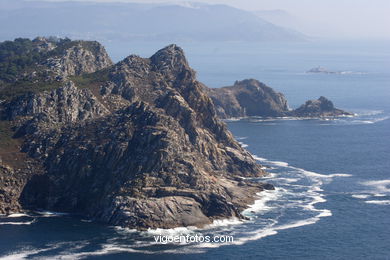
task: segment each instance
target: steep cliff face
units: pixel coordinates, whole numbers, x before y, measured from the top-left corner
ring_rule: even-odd
[[[20,196],[26,184],[31,180],[32,176],[45,173],[43,161],[35,159],[22,152],[23,143],[29,143],[37,150],[35,157],[39,154],[47,156],[46,151],[42,150],[45,146],[38,144],[32,139],[28,139],[28,135],[39,135],[43,137],[50,137],[52,130],[66,125],[107,114],[107,109],[99,103],[89,90],[77,88],[67,77],[86,72],[91,72],[111,66],[112,62],[102,46],[96,42],[87,42],[38,38],[32,41],[25,39],[18,39],[13,42],[6,42],[0,43],[0,49],[2,54],[0,58],[0,213],[5,214],[22,210]],[[55,58],[62,62],[57,66],[48,65]],[[77,60],[73,53],[84,53]],[[54,89],[50,91],[42,91],[46,89]],[[49,142],[50,138],[46,138],[45,142]],[[68,58],[73,56],[73,60]]]
[[[253,79],[238,81],[232,86],[228,87],[216,88],[207,90],[215,105],[219,117],[224,119],[229,118],[254,116],[267,117],[286,117],[290,116],[297,117],[331,117],[348,116],[354,114],[335,108],[332,102],[324,97],[321,97],[317,100],[308,100],[305,104],[294,110],[289,109],[286,99],[283,94],[275,91],[273,89],[258,81]]]
[[[21,195],[14,194],[14,203],[21,203],[8,212],[18,208],[31,209],[42,208],[52,210],[79,213],[104,222],[141,229],[152,227],[169,227],[206,224],[217,218],[240,217],[240,211],[252,201],[255,193],[263,189],[262,183],[250,183],[239,177],[250,176],[261,176],[265,174],[249,153],[238,144],[222,122],[218,121],[213,103],[205,91],[206,87],[196,80],[195,73],[189,66],[181,48],[171,45],[159,51],[149,59],[131,56],[108,68],[91,74],[70,78],[66,75],[59,88],[38,93],[19,96],[2,104],[2,118],[12,123],[15,136],[22,142],[21,151],[43,169],[36,174],[31,174],[21,186]],[[61,69],[76,75],[76,70],[63,69],[61,64]],[[8,203],[3,203],[0,207],[5,212]],[[4,170],[1,175],[7,175]]]
[[[91,73],[103,69],[112,65],[113,64],[110,58],[106,52],[103,46],[97,42],[73,41],[69,46],[65,46],[64,50],[57,55],[49,55],[53,57],[48,58],[44,61],[42,65],[46,66],[50,70],[54,72],[57,77],[64,78],[68,76],[79,75],[86,73]],[[36,41],[41,41],[45,42],[45,39],[40,39]]]
[[[258,81],[253,79],[247,79],[249,80],[237,81],[233,86],[213,89],[209,89],[209,93],[215,104],[219,117],[224,118],[236,117],[255,116],[272,117],[283,116],[285,112],[289,110],[288,108],[287,101],[284,96],[284,95],[273,90],[273,89]]]

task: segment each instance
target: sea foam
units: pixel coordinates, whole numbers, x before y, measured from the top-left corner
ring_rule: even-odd
[[[390,200],[368,200],[370,201],[366,201],[364,202],[370,204],[385,205],[390,205]]]

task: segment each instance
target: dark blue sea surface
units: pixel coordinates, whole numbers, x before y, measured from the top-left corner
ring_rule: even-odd
[[[232,85],[234,81],[249,78],[256,78],[286,95],[291,107],[296,107],[305,101],[323,95],[331,99],[337,107],[356,113],[355,117],[326,120],[273,119],[255,118],[227,121],[228,126],[239,142],[249,150],[260,163],[267,167],[268,176],[259,180],[274,184],[277,190],[260,193],[257,202],[243,213],[251,219],[243,222],[236,220],[221,221],[203,230],[192,228],[179,228],[171,230],[153,230],[141,232],[91,222],[81,217],[44,212],[21,216],[0,217],[0,259],[219,259],[390,259],[390,44],[383,42],[311,42],[292,44],[260,44],[226,43],[182,44],[191,65],[198,73],[199,79],[207,85],[214,87]],[[234,242],[226,244],[197,244],[165,245],[155,244],[153,237],[157,234],[183,234],[234,235]],[[127,45],[108,45],[109,51],[117,61],[129,53],[137,53],[143,56],[149,56],[166,43],[156,44],[135,43]],[[320,65],[332,71],[343,71],[343,74],[306,74],[306,70]]]

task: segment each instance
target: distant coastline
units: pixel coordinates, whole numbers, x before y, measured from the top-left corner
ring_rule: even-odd
[[[306,72],[306,73],[311,74],[338,74],[342,75],[347,74],[368,74],[365,72],[347,71],[337,71],[329,70],[323,67],[319,66],[317,67],[315,67],[307,71]]]

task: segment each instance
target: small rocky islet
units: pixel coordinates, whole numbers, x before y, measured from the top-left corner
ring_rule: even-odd
[[[275,91],[270,87],[254,79],[249,79],[241,81],[236,81],[233,86],[229,86],[220,88],[209,88],[207,90],[215,105],[218,117],[224,119],[256,116],[257,117],[290,117],[313,118],[326,118],[350,116],[355,114],[335,108],[333,102],[322,96],[316,100],[309,100],[296,109],[290,109],[287,100],[283,94]]]
[[[185,57],[183,50],[175,45],[167,46],[148,58],[131,55],[114,65],[103,46],[96,42],[40,37],[33,40],[21,39],[0,43],[0,214],[4,214],[41,209],[79,214],[100,222],[142,230],[149,228],[171,228],[181,226],[201,226],[212,223],[216,219],[235,217],[242,218],[241,212],[256,199],[256,193],[266,189],[274,189],[271,184],[249,181],[247,177],[261,177],[266,173],[249,152],[242,148],[227,129],[221,118],[248,116],[341,116],[349,113],[334,108],[332,102],[322,97],[318,100],[308,102],[296,110],[290,110],[283,95],[255,80],[237,81],[234,86],[211,90],[197,80]]]

